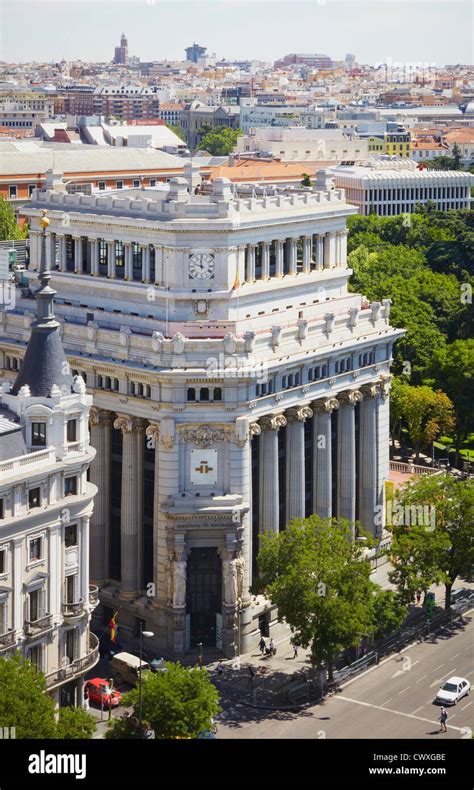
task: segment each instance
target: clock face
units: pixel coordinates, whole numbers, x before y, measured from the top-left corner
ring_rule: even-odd
[[[209,279],[213,277],[215,268],[214,256],[207,253],[195,253],[190,256],[189,261],[189,276],[193,279]]]

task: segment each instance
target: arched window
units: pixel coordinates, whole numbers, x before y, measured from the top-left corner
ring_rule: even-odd
[[[221,401],[222,399],[222,389],[220,388],[215,388],[214,391],[214,401]]]
[[[188,388],[187,391],[187,401],[195,401],[196,399],[196,393],[195,388]]]
[[[209,389],[207,388],[201,388],[200,391],[200,401],[209,401]]]

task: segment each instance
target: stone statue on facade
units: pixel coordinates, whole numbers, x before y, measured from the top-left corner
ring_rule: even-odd
[[[186,599],[186,561],[180,560],[174,560],[172,564],[173,574],[173,596],[172,598],[174,607],[181,607],[185,605]]]

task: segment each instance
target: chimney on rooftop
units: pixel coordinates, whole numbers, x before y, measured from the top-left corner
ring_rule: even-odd
[[[190,194],[194,194],[197,188],[201,186],[201,178],[200,169],[199,165],[192,162],[193,161],[185,162],[183,170],[184,178],[187,182],[188,186],[188,190]]]
[[[64,193],[66,192],[66,186],[63,180],[63,173],[52,168],[45,172],[45,182],[44,189],[47,190]]]

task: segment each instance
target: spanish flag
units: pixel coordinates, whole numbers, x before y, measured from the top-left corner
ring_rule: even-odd
[[[117,628],[116,619],[118,614],[118,610],[116,610],[113,616],[110,620],[108,624],[110,628],[110,640],[113,642],[117,641],[116,640]]]
[[[236,290],[239,286],[239,277],[238,268],[237,266],[236,274],[232,290]]]

